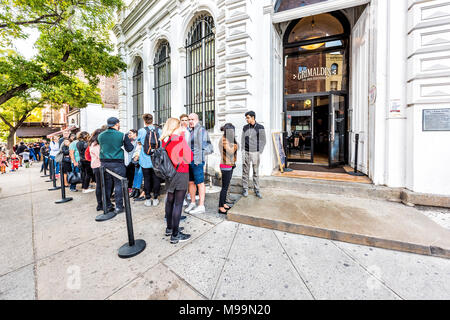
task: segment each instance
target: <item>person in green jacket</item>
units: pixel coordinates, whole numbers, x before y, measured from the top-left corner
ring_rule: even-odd
[[[124,162],[124,149],[128,152],[133,151],[133,145],[129,137],[120,131],[120,120],[114,117],[110,117],[107,121],[107,125],[108,129],[104,131],[98,136],[98,140],[100,147],[100,157],[101,165],[120,176],[126,178],[126,168]],[[124,212],[123,197],[121,183],[121,181],[110,174],[106,170],[105,175],[106,201],[108,212],[113,211],[117,214]],[[114,209],[111,202],[111,196],[113,183],[114,181],[115,198],[116,208]]]

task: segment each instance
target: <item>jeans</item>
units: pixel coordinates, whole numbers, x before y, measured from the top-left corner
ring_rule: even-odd
[[[90,161],[80,160],[81,169],[82,175],[82,189],[88,189],[89,187],[90,182],[93,176],[92,167],[91,169]]]
[[[130,163],[126,168],[126,172],[128,183],[128,188],[132,188],[133,184],[133,182],[135,174],[135,165],[132,163]]]
[[[233,173],[233,169],[229,170],[221,170],[222,174],[222,188],[220,194],[219,203],[219,207],[223,207],[226,201],[227,196],[229,187]]]
[[[251,152],[243,151],[243,169],[242,180],[243,188],[244,190],[248,190],[248,186],[250,166],[252,166],[253,170],[253,182],[254,188],[255,190],[259,190],[259,172],[260,156],[259,152]]]
[[[160,192],[160,181],[159,177],[157,177],[153,169],[154,168],[142,168],[144,179],[144,187],[146,199],[151,199],[151,192],[153,192],[153,195],[154,199],[158,199]]]
[[[120,179],[118,179],[107,172],[105,172],[105,180],[106,196],[107,208],[112,207],[111,198],[112,190],[112,186],[114,182],[115,201],[116,205],[116,209],[124,209],[123,200],[122,184]],[[123,162],[119,163],[120,162],[102,162],[102,166],[107,169],[113,172],[122,177],[126,178],[126,168]]]
[[[100,168],[94,168],[93,171],[96,181],[96,194],[97,206],[100,208],[102,208],[102,189],[101,181]]]
[[[60,167],[59,162],[54,162],[55,164],[55,174],[59,174],[60,172]],[[50,156],[51,159],[55,160],[55,156]]]
[[[134,174],[133,185],[132,187],[136,189],[140,189],[142,185],[143,176],[143,172],[141,167],[137,168],[139,169],[136,168]]]
[[[42,167],[41,165],[41,170],[44,170],[44,167],[47,172],[49,168],[48,167],[48,161],[49,163],[48,157],[44,156],[43,155]]]

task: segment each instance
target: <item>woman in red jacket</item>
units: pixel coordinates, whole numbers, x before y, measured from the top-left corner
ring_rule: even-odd
[[[188,187],[189,179],[189,164],[192,160],[193,155],[191,149],[188,145],[182,134],[183,129],[180,125],[180,120],[175,118],[169,118],[165,124],[160,139],[162,142],[162,147],[165,148],[177,172],[175,176],[170,181],[166,181],[167,191],[167,198],[165,207],[167,227],[166,230],[166,236],[171,235],[170,242],[174,244],[189,240],[191,234],[185,234],[180,231],[184,228],[179,228],[179,224],[181,216],[183,201]]]

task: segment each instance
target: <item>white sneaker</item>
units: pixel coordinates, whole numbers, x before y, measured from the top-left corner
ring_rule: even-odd
[[[145,199],[144,205],[147,207],[151,207],[152,205],[152,200],[151,199],[147,199],[146,201]]]
[[[154,199],[152,200],[152,204],[154,207],[158,206],[159,202],[159,200],[158,199]]]
[[[196,214],[205,213],[205,206],[199,206],[189,212],[191,214]]]
[[[189,193],[187,195],[187,200],[190,201],[191,201],[191,197]]]
[[[184,199],[183,206],[187,206],[188,204],[189,203],[185,200]]]
[[[199,195],[196,195],[195,198],[197,200],[199,200]]]
[[[96,190],[94,189],[84,189],[83,188],[82,193],[88,193],[93,192]]]
[[[184,212],[187,213],[188,213],[196,207],[196,204],[191,202],[187,208],[186,208]]]

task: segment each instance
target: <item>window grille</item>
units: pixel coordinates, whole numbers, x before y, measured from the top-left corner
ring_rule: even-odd
[[[134,129],[138,129],[143,127],[143,121],[142,116],[144,112],[143,99],[143,73],[142,60],[140,60],[134,72],[133,77],[133,116],[132,114],[133,121],[133,125]]]
[[[154,113],[156,124],[163,125],[166,121],[171,115],[171,78],[170,74],[171,70],[170,59],[170,48],[169,43],[165,40],[159,47],[155,56],[154,63],[154,71],[155,85],[154,89],[155,99],[155,111]]]
[[[186,51],[187,55],[186,62],[186,110],[188,114],[193,113],[198,114],[200,120],[207,130],[213,128],[215,123],[215,45],[214,22],[212,16],[204,15],[198,17],[193,24],[186,40]]]

